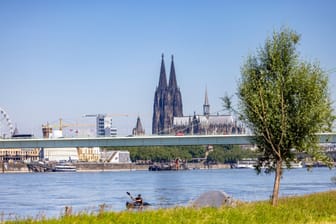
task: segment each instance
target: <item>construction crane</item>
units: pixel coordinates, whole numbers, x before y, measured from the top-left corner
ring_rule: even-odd
[[[114,117],[118,116],[123,117],[127,117],[130,115],[126,114],[84,114],[83,117],[99,117],[97,116],[102,115],[108,117]]]
[[[91,124],[87,123],[88,124],[78,123],[73,123],[75,124],[69,123],[64,123],[62,118],[59,119],[59,123],[57,126],[56,124],[52,125],[47,122],[47,124],[46,125],[42,125],[43,128],[57,128],[61,131],[64,129],[62,128],[73,127],[77,128],[80,127],[91,127],[95,126],[95,124]]]
[[[90,129],[95,128],[96,125],[91,123],[90,124],[78,123],[64,123],[62,118],[60,118],[58,124],[52,123],[54,124],[49,124],[49,122],[46,123],[48,124],[44,124],[42,125],[42,129],[43,137],[45,138],[49,138],[49,137],[54,135],[54,134],[58,136],[63,136],[63,129],[68,128],[68,134],[74,134],[78,135],[80,131],[84,133],[88,131],[86,130],[92,130]],[[54,130],[58,130],[60,132],[58,133],[54,132]]]

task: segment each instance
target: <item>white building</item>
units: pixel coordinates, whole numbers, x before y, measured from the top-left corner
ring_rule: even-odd
[[[44,159],[42,160],[55,161],[77,161],[78,159],[78,155],[77,148],[73,147],[74,148],[41,148],[40,153],[40,158]],[[53,130],[52,133],[49,134],[49,138],[62,138],[63,136],[62,130]]]
[[[78,159],[78,157],[77,148],[42,148],[40,152],[40,156],[43,160],[54,161],[58,161],[56,162],[63,161],[77,161]]]
[[[101,159],[103,162],[114,163],[131,163],[130,154],[130,152],[128,151],[102,151],[101,154]]]
[[[98,137],[102,137],[106,136],[107,137],[112,136],[116,136],[117,134],[117,129],[113,127],[112,126],[112,119],[110,116],[103,114],[98,114],[96,117],[96,133]]]

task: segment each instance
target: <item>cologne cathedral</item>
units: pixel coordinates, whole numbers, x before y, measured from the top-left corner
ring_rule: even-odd
[[[161,66],[160,71],[159,83],[156,89],[154,99],[153,111],[152,134],[156,134],[160,135],[169,134],[173,133],[173,121],[174,117],[183,117],[183,112],[182,99],[180,90],[177,84],[175,70],[174,59],[172,55],[171,62],[169,80],[168,85],[167,82],[164,59],[164,55],[162,54]]]
[[[203,107],[203,115],[183,116],[183,110],[181,93],[177,84],[173,57],[172,55],[169,80],[167,85],[167,81],[164,61],[164,57],[162,54],[159,82],[155,92],[153,110],[152,134],[159,135],[193,135],[197,134],[210,135],[216,135],[221,134],[225,135],[234,134],[241,134],[245,133],[245,129],[243,125],[236,121],[232,115],[218,115],[220,114],[212,115],[210,113],[210,106],[208,98],[207,89],[205,92],[205,97]]]

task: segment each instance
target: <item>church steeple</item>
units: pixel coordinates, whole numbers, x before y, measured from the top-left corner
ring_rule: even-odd
[[[210,107],[208,98],[207,87],[205,90],[205,97],[203,107],[203,115],[208,116],[210,115]]]
[[[135,128],[133,128],[132,134],[136,136],[140,135],[144,135],[145,134],[145,130],[143,129],[141,121],[139,116],[138,116]]]
[[[164,54],[160,55],[162,56],[161,64],[160,73],[159,84],[158,89],[166,89],[167,87],[167,81],[165,69],[164,58]]]
[[[174,62],[174,57],[172,54],[171,63],[170,71],[169,84],[169,88],[173,89],[177,88],[177,84],[175,71]]]

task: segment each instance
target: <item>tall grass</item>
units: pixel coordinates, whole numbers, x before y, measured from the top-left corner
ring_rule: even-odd
[[[20,223],[24,224],[31,223],[47,223],[45,224],[62,223],[77,224],[96,223],[141,224],[157,223],[164,224],[206,224],[221,223],[225,224],[244,223],[252,224],[257,223],[279,223],[283,224],[294,223],[336,223],[336,191],[330,191],[328,192],[318,193],[304,196],[281,198],[277,207],[272,207],[268,201],[255,202],[251,203],[240,203],[237,207],[207,208],[198,209],[192,208],[181,207],[166,209],[139,211],[109,212],[101,212],[98,214],[80,214],[64,216],[57,219],[52,219],[34,220],[30,219],[19,221],[19,220],[7,223]]]

